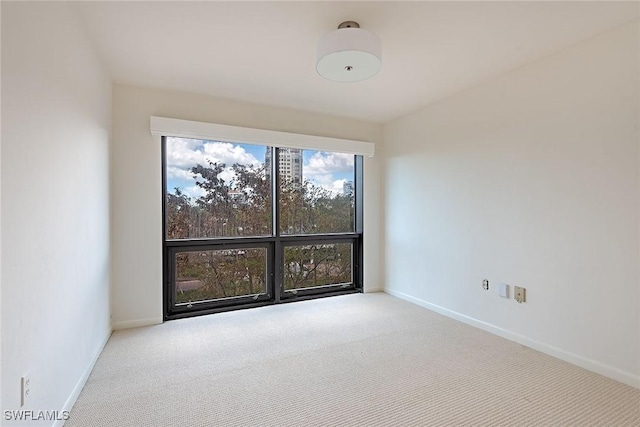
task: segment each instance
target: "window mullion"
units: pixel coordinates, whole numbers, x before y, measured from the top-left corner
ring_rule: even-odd
[[[279,161],[280,153],[279,148],[271,147],[272,153],[271,157],[272,161],[271,167],[272,171],[271,183],[272,187],[272,208],[273,228],[272,233],[274,237],[273,254],[274,265],[272,271],[272,286],[274,299],[276,303],[281,301],[281,294],[283,287],[282,283],[283,275],[282,269],[283,259],[283,252],[280,235],[280,171]]]
[[[355,232],[360,235],[355,248],[353,262],[355,271],[354,278],[357,288],[362,289],[364,276],[363,269],[364,244],[363,239],[364,217],[363,213],[364,205],[364,157],[356,155],[354,163],[355,168],[354,185],[355,196],[354,199]]]

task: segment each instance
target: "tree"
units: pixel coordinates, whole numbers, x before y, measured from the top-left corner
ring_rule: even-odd
[[[187,195],[183,194],[180,188],[174,188],[174,194],[168,193],[167,196],[166,215],[168,219],[166,227],[167,238],[172,239],[178,239],[191,234],[192,218],[190,217],[192,208],[191,200]]]

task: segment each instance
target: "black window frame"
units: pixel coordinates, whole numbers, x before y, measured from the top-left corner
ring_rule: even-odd
[[[354,154],[354,232],[343,233],[307,234],[282,235],[280,231],[280,192],[279,147],[264,147],[270,149],[271,172],[268,176],[271,180],[272,235],[267,236],[245,237],[222,237],[169,240],[166,233],[167,215],[167,159],[166,140],[168,136],[161,136],[162,176],[162,228],[163,284],[163,319],[168,320],[233,310],[305,300],[323,297],[363,292],[363,156]],[[176,254],[182,252],[251,248],[262,247],[267,248],[267,294],[263,296],[245,296],[192,303],[190,307],[176,304],[176,292],[174,259]],[[352,247],[352,282],[318,287],[297,289],[293,292],[284,290],[284,248],[288,246],[301,245],[326,244],[331,243],[350,243]]]

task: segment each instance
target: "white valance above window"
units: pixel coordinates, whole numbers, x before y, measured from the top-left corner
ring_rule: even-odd
[[[323,151],[347,153],[372,157],[374,153],[374,144],[370,142],[334,138],[275,131],[217,124],[161,117],[151,116],[150,121],[151,134],[155,136],[167,136],[219,141],[254,144],[280,147],[308,149]]]

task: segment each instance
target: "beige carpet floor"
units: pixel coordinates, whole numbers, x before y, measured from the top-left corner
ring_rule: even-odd
[[[112,335],[72,411],[65,426],[411,426],[640,426],[640,391],[388,295],[380,293],[350,295],[225,313],[168,322],[156,326],[118,331]]]

